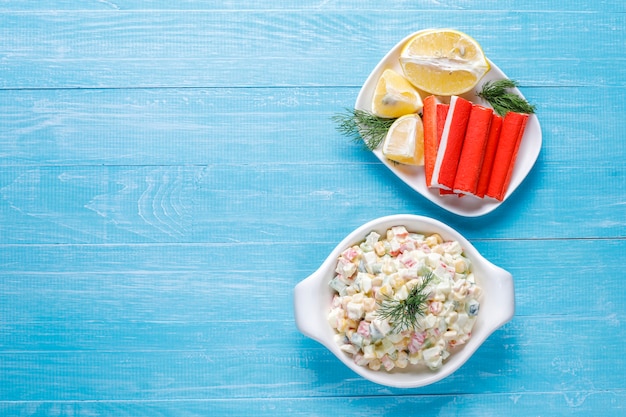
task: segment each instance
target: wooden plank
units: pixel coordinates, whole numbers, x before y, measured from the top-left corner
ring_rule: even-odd
[[[182,337],[207,337],[202,348],[170,349],[149,350],[128,348],[110,351],[106,346],[88,350],[61,350],[35,351],[21,350],[0,353],[0,393],[4,399],[11,398],[32,401],[96,401],[187,399],[255,398],[260,397],[307,398],[330,395],[341,397],[366,395],[377,396],[412,393],[416,390],[390,388],[373,384],[357,376],[328,351],[315,342],[296,335],[291,322],[253,322],[258,333],[248,338],[250,324],[240,322],[237,326],[227,326],[228,332],[221,331],[223,323],[207,323],[193,334]],[[626,390],[623,374],[607,369],[624,369],[626,365],[622,352],[621,342],[626,334],[620,323],[626,316],[623,312],[608,322],[604,319],[573,318],[569,316],[529,317],[511,322],[491,336],[462,368],[444,380],[418,390],[422,394],[536,393],[588,392],[595,393]],[[589,339],[603,347],[601,356],[589,346]],[[123,328],[129,321],[109,323],[114,328]],[[137,339],[131,336],[124,341],[131,346]],[[164,339],[172,339],[175,335],[165,335]],[[287,335],[277,335],[285,330]]]
[[[0,81],[0,90],[55,89],[164,88],[201,88],[308,87],[326,87],[336,85],[340,87],[360,87],[377,63],[391,47],[409,32],[400,33],[367,56],[348,55],[337,49],[335,58],[326,56],[317,58],[304,55],[299,58],[277,62],[275,58],[256,57],[252,67],[249,58],[190,58],[132,59],[122,62],[113,58],[109,60],[99,59],[83,62],[68,60],[56,62],[28,58],[6,62],[3,67],[3,77]],[[527,65],[531,59],[525,58],[515,59],[496,51],[503,46],[495,46],[488,56],[511,78],[520,82],[523,87],[597,87],[602,86],[623,87],[624,71],[624,61],[620,56],[610,60],[586,59],[559,56],[551,58],[532,58],[533,65]],[[239,75],[236,80],[230,81],[228,86],[224,86],[224,80],[232,77],[235,67]],[[147,78],[144,73],[151,73]]]
[[[53,329],[63,325],[64,318],[74,320],[90,334],[101,334],[101,322],[191,323],[277,321],[293,321],[292,296],[293,287],[317,269],[337,243],[312,241],[259,243],[243,240],[238,243],[213,244],[63,245],[0,245],[0,315],[6,325],[33,326],[33,338],[39,325],[50,323]],[[626,307],[620,301],[626,294],[620,281],[602,279],[614,275],[615,264],[623,258],[624,238],[616,239],[479,240],[475,242],[477,248],[487,259],[513,273],[516,292],[516,314],[521,317],[582,317],[610,322],[613,315],[623,315]],[[0,331],[0,338],[11,337]],[[54,341],[55,333],[51,333],[49,342]],[[89,351],[97,346],[83,346]]]
[[[465,234],[470,239],[501,238],[573,238],[624,237],[626,227],[626,212],[615,209],[624,206],[625,166],[601,163],[573,166],[548,162],[541,158],[529,177],[509,200],[491,214],[470,220],[448,213],[428,201],[402,183],[381,164],[310,164],[304,171],[295,165],[219,165],[179,167],[140,166],[8,168],[0,172],[0,243],[183,243],[274,242],[277,238],[284,242],[320,241],[337,242],[360,224],[379,216],[407,212],[438,218]],[[593,188],[596,198],[589,198],[586,188]]]
[[[93,165],[262,165],[376,163],[377,159],[338,133],[332,117],[354,105],[359,88],[327,88],[166,89],[110,90],[18,90],[0,91],[0,166]],[[521,87],[530,102],[536,104],[543,135],[541,160],[563,165],[556,170],[608,165],[606,155],[624,159],[624,148],[613,145],[621,138],[622,115],[626,108],[625,88],[591,87],[560,88],[557,95],[552,88]],[[584,100],[599,93],[603,100]]]
[[[143,13],[123,11],[101,12],[34,13],[8,12],[0,15],[0,36],[5,42],[0,89],[40,88],[91,88],[182,87],[224,87],[224,81],[228,79],[228,87],[295,85],[359,85],[382,56],[397,42],[412,31],[427,27],[455,27],[469,33],[479,41],[490,58],[529,85],[575,85],[598,86],[597,64],[613,65],[603,73],[602,84],[623,85],[623,59],[613,53],[602,60],[594,51],[620,49],[622,40],[620,30],[626,23],[624,13],[561,12],[552,14],[548,25],[542,11],[517,12],[495,11],[433,11],[426,14],[421,11],[348,11],[324,12],[308,11],[264,12],[240,11],[148,11]],[[572,37],[582,27],[593,27],[593,36]],[[555,66],[556,73],[542,67],[556,62],[566,65]],[[530,61],[541,65],[526,65]],[[504,27],[510,30],[493,30]]]
[[[439,2],[417,2],[409,0],[399,0],[382,5],[378,1],[344,0],[313,1],[309,0],[289,0],[281,2],[281,7],[268,7],[267,1],[261,0],[246,1],[245,10],[257,10],[270,12],[290,10],[312,10],[316,11],[355,10],[359,11],[368,10],[373,13],[393,10],[406,11],[425,11],[429,12],[445,10],[456,11],[462,10],[501,11],[525,12],[530,10],[548,12],[577,11],[591,12],[595,11],[608,12],[621,12],[625,11],[623,2],[619,0],[612,0],[590,3],[583,0],[572,0],[564,4],[557,4],[549,0],[485,0],[477,4],[463,0],[454,0],[448,1],[444,4]],[[16,3],[7,1],[0,3],[0,11],[47,12],[86,10],[100,11],[123,10],[151,11],[158,10],[174,10],[189,11],[212,10],[229,10],[238,11],[242,9],[241,4],[232,0],[227,1],[211,0],[181,0],[174,2],[151,0],[127,0],[83,2],[79,4],[70,0],[56,0],[52,2],[41,3],[37,2],[20,2]]]
[[[463,415],[472,417],[495,416],[561,415],[565,413],[572,416],[589,416],[600,411],[618,415],[623,412],[626,395],[623,389],[607,392],[598,392],[563,390],[562,392],[546,393],[530,393],[525,391],[505,394],[500,393],[440,395],[423,395],[418,393],[396,396],[381,397],[365,395],[361,396],[305,398],[280,398],[275,396],[254,398],[172,400],[126,401],[56,401],[0,402],[0,411],[6,416],[95,415],[138,416],[155,416],[197,417],[209,415],[248,415],[248,411],[253,409],[255,415],[273,417],[282,413],[294,416],[331,415],[353,416],[394,414],[401,415],[411,415],[418,409],[420,416],[446,417],[458,415],[458,410],[463,409]]]

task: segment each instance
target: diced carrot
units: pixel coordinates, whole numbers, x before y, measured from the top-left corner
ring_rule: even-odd
[[[455,178],[454,185],[454,191],[458,193],[469,194],[476,194],[476,190],[480,174],[492,119],[493,111],[492,109],[473,104],[471,111]]]
[[[476,196],[483,198],[485,195],[491,175],[494,160],[500,135],[502,124],[502,117],[494,113],[492,119],[484,157],[480,176],[477,187]]]
[[[454,181],[466,131],[469,117],[472,106],[472,102],[457,96],[451,96],[450,105],[443,130],[432,177],[432,186],[450,190],[454,188]]]
[[[426,184],[429,188],[432,183],[432,175],[437,155],[437,152],[441,138],[445,121],[449,106],[448,104],[440,103],[435,95],[427,96],[423,101],[423,113],[424,137],[424,164]]]
[[[521,141],[529,115],[527,114],[512,112],[508,112],[504,117],[500,137],[489,184],[486,195],[501,201],[503,200],[509,185]]]

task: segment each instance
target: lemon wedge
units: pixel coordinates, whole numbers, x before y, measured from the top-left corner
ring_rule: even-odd
[[[442,96],[458,95],[469,91],[476,86],[482,77],[490,70],[490,66],[481,47],[478,42],[463,32],[450,29],[436,29],[419,32],[408,41],[402,50],[399,59],[405,78],[419,89],[431,94]]]
[[[414,86],[401,75],[392,69],[386,69],[381,75],[376,86],[372,102],[372,113],[377,116],[385,118],[397,118],[404,115],[419,112],[423,107],[422,98]]]
[[[399,117],[390,127],[384,139],[382,150],[383,155],[390,160],[404,164],[421,166],[424,162],[424,132],[422,120],[420,116],[416,114],[410,114]]]

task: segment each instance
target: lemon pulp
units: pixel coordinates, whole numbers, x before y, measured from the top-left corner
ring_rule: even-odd
[[[423,165],[424,161],[423,153],[424,151],[423,126],[422,120],[420,116],[416,114],[410,114],[399,117],[390,127],[383,143],[382,152],[385,157],[393,161],[410,165]]]
[[[419,112],[423,107],[421,96],[412,84],[404,77],[392,69],[386,69],[381,75],[376,86],[372,102],[372,113],[380,117],[387,118],[397,118],[404,115]]]
[[[408,41],[401,52],[399,60],[405,77],[417,88],[431,94],[443,96],[459,95],[471,90],[489,70],[490,66],[479,43],[465,33],[449,29],[439,29],[420,32]]]

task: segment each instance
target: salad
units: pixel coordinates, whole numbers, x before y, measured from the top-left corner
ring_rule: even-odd
[[[468,342],[479,311],[481,291],[475,280],[470,259],[465,256],[458,241],[444,241],[439,234],[427,235],[409,231],[403,226],[394,226],[387,230],[385,237],[371,231],[362,242],[344,250],[338,258],[334,276],[329,283],[334,293],[330,310],[327,317],[330,325],[336,332],[335,339],[342,351],[352,356],[356,364],[375,370],[388,370],[424,365],[433,371],[439,369],[455,348]],[[410,305],[418,309],[406,310]]]

